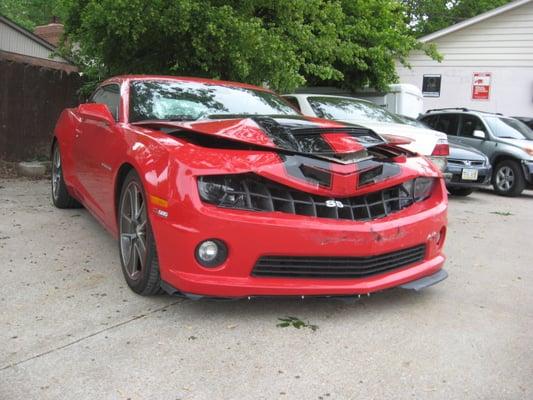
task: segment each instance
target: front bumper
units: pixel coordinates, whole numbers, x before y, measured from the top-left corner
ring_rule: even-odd
[[[445,175],[447,187],[457,187],[480,188],[485,188],[489,186],[491,181],[492,169],[490,166],[479,167],[475,167],[459,166],[448,164]],[[464,168],[471,169],[476,169],[478,172],[478,179],[474,181],[472,180],[462,180],[462,171]]]
[[[276,212],[254,212],[225,209],[203,204],[192,198],[187,199],[189,204],[170,209],[168,220],[151,213],[152,225],[156,239],[161,277],[168,289],[194,295],[215,297],[280,296],[345,296],[370,293],[405,284],[434,274],[442,268],[445,259],[442,250],[446,229],[447,209],[446,192],[442,179],[430,198],[384,218],[368,222],[358,222],[293,215]],[[252,277],[252,270],[259,257],[273,255],[294,256],[341,257],[363,257],[387,253],[426,243],[427,248],[425,256],[421,262],[377,275],[357,279]],[[202,267],[195,258],[194,252],[200,241],[215,238],[225,242],[228,248],[228,259],[220,266],[210,269]]]

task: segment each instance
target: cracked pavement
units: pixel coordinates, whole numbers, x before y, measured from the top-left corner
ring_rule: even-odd
[[[0,252],[3,277],[0,294],[0,399],[269,399],[524,399],[533,397],[533,255],[531,251],[531,228],[533,224],[533,191],[515,199],[497,197],[489,191],[450,200],[449,226],[446,250],[449,279],[421,293],[393,290],[348,303],[332,300],[263,300],[224,302],[196,302],[162,295],[149,298],[137,296],[128,289],[121,274],[116,241],[84,210],[54,210],[49,199],[49,181],[9,180],[0,180]],[[315,330],[277,327],[278,318],[294,316],[319,327]]]

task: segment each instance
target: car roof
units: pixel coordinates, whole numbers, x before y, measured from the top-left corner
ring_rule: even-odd
[[[494,113],[486,111],[468,109],[466,108],[445,108],[441,109],[431,109],[426,111],[423,115],[424,116],[443,114],[471,114],[476,115],[493,116],[511,118],[504,115],[500,113]]]
[[[249,84],[237,82],[211,79],[194,77],[175,76],[167,75],[154,75],[133,74],[129,75],[120,75],[109,78],[102,82],[99,86],[112,83],[118,83],[136,81],[164,81],[187,82],[203,83],[208,84],[232,87],[244,88],[266,92],[272,92],[271,90],[263,87],[260,87]]]

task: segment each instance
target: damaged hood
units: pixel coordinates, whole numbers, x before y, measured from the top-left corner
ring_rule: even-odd
[[[250,116],[237,118],[211,119],[185,122],[175,121],[163,121],[155,120],[136,122],[132,124],[142,127],[161,130],[171,134],[182,132],[192,133],[196,135],[208,135],[219,139],[223,139],[271,149],[278,149],[301,154],[319,155],[332,157],[360,152],[370,147],[387,143],[384,139],[370,129],[356,125],[299,116],[272,117],[268,116]]]

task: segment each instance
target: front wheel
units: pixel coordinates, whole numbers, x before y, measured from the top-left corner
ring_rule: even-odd
[[[122,187],[119,203],[118,217],[119,229],[119,250],[122,269],[126,282],[133,291],[141,295],[152,295],[160,292],[160,282],[159,266],[154,238],[148,216],[146,197],[141,181],[137,174],[132,169],[127,176]]]
[[[497,164],[493,174],[492,183],[496,192],[500,195],[514,197],[519,196],[525,187],[525,181],[521,167],[519,163],[513,160],[506,160]]]
[[[456,196],[460,196],[464,197],[469,195],[473,193],[474,190],[470,188],[448,188],[448,192],[449,191],[451,195]]]

